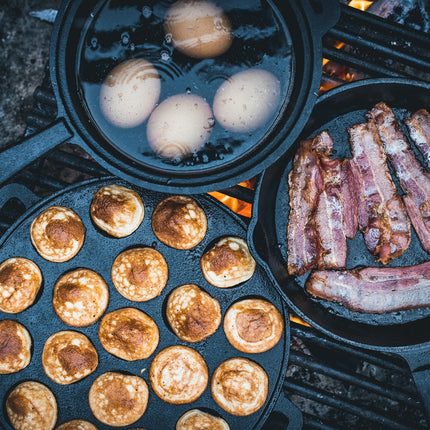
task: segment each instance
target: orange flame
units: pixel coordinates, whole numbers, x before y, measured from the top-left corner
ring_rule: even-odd
[[[220,201],[228,207],[233,211],[238,214],[249,218],[251,217],[252,209],[252,204],[237,199],[216,191],[208,193]],[[239,184],[240,185],[247,188],[254,189],[255,179],[251,179],[246,181]]]

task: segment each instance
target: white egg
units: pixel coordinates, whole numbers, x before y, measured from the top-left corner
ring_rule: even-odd
[[[107,76],[101,87],[100,94],[100,107],[103,114],[108,121],[114,125],[123,128],[132,128],[144,122],[150,114],[158,101],[160,94],[161,83],[159,74],[151,63],[142,59],[133,59],[124,62],[115,67]]]
[[[279,105],[280,99],[280,82],[271,72],[261,69],[247,69],[232,76],[221,84],[214,97],[213,108],[214,114],[216,119],[221,126],[230,131],[237,132],[250,132],[264,125],[275,113]]]
[[[179,94],[170,97],[163,101],[153,112],[148,120],[147,129],[147,136],[149,144],[155,153],[165,158],[175,160],[181,159],[194,153],[201,149],[208,140],[211,133],[214,122],[213,115],[210,107],[204,99],[196,95],[188,94]]]
[[[166,33],[171,35],[173,45],[180,51],[189,56],[197,58],[209,58],[221,55],[228,50],[232,42],[233,37],[230,22],[223,10],[211,2],[199,0],[179,0],[172,5],[166,13],[165,17],[164,26]]]

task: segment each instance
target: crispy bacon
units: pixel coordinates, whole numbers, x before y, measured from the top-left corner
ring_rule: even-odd
[[[293,161],[293,167],[288,176],[290,203],[290,210],[287,235],[288,243],[288,272],[292,275],[301,275],[316,265],[320,256],[321,248],[317,231],[315,225],[314,213],[318,200],[320,194],[323,189],[323,178],[319,159],[313,148],[313,139],[302,141]]]
[[[357,193],[356,178],[358,174],[355,165],[352,160],[347,158],[342,161],[340,173],[340,193],[343,206],[343,214],[344,230],[346,237],[353,239],[357,233],[358,227],[357,210],[358,206]]]
[[[422,154],[426,163],[427,167],[430,168],[430,115],[427,110],[421,109],[410,116],[404,120],[408,128],[410,136],[413,141]]]
[[[339,271],[331,270],[319,270],[312,272],[307,281],[305,287],[307,292],[312,295],[326,300],[339,302],[350,310],[366,313],[382,313],[424,307],[430,307],[430,261],[413,266],[403,267],[370,268]]]
[[[365,243],[370,252],[379,258],[375,261],[380,261],[384,264],[388,263],[394,258],[402,254],[409,246],[411,233],[411,229],[404,205],[395,187],[386,162],[386,156],[383,150],[375,123],[371,119],[366,123],[355,125],[349,129],[350,139],[354,163],[357,169],[358,213],[358,220],[359,228],[363,232]]]
[[[370,115],[376,122],[381,140],[399,181],[404,194],[403,199],[409,216],[424,249],[430,253],[430,175],[421,165],[416,158],[409,144],[409,143],[391,109],[384,103],[379,103],[370,111]]]

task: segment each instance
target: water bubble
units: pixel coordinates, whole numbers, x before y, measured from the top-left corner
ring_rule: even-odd
[[[205,164],[209,162],[210,161],[209,158],[208,154],[204,153],[205,154],[202,154],[201,158],[201,162]]]
[[[217,30],[221,30],[222,28],[222,22],[220,20],[216,20],[215,23],[215,27]]]
[[[136,48],[134,43],[130,43],[129,48],[129,50],[133,52],[134,50],[135,52],[135,48]]]
[[[165,36],[165,41],[168,45],[169,44],[172,42],[172,35],[171,33],[167,33]]]
[[[124,46],[128,45],[128,44],[130,41],[130,35],[126,32],[121,35],[121,42]]]
[[[189,94],[191,93],[191,88],[189,87],[186,88],[186,93]]]
[[[142,8],[142,12],[141,12],[143,17],[147,19],[151,17],[152,13],[152,11],[150,7],[149,6],[145,6]]]
[[[91,12],[90,15],[91,18],[94,18],[95,16],[94,12]]]
[[[97,49],[98,45],[98,39],[96,37],[92,37],[90,41],[90,45],[92,49]]]
[[[157,246],[157,242],[153,241],[155,242],[152,242],[152,248],[155,248]]]
[[[164,61],[169,61],[170,59],[170,54],[166,51],[162,51],[161,54],[161,60]]]

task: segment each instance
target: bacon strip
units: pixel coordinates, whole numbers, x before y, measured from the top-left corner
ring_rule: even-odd
[[[383,145],[398,178],[402,189],[405,194],[403,198],[408,214],[424,249],[430,253],[430,175],[421,165],[416,158],[400,126],[391,109],[384,103],[379,103],[370,112],[371,117],[375,119]]]
[[[358,206],[356,178],[358,174],[352,159],[344,159],[341,164],[340,177],[340,193],[343,204],[343,213],[344,229],[346,237],[353,239],[357,233],[358,227],[358,223],[357,212]]]
[[[413,114],[408,118],[404,120],[408,128],[410,136],[413,141],[422,154],[426,163],[427,167],[430,168],[430,115],[427,110],[421,109]]]
[[[386,162],[386,156],[383,150],[375,123],[370,119],[367,123],[355,125],[349,129],[350,140],[354,163],[357,169],[357,187],[359,199],[358,208],[358,220],[359,228],[363,233],[366,246],[372,254],[378,257],[376,261],[380,261],[384,264],[388,263],[394,258],[404,253],[410,244],[411,229],[404,205],[395,187]]]
[[[345,185],[342,181],[346,179],[350,179],[348,163],[345,164],[338,159],[334,159],[327,157],[331,152],[333,146],[333,142],[329,134],[324,130],[314,141],[314,148],[319,156],[323,174],[324,188],[319,197],[318,203],[315,216],[316,227],[319,234],[322,251],[318,263],[319,268],[346,268],[347,253],[346,230],[348,230],[348,234],[352,234],[353,222],[350,217],[354,218],[354,210],[356,220],[357,203],[351,194],[352,190],[346,189]]]
[[[290,212],[287,232],[288,246],[288,272],[292,275],[296,275],[300,276],[317,264],[321,250],[318,234],[315,225],[314,212],[320,195],[323,189],[323,178],[319,159],[317,155],[313,150],[313,140],[302,141],[293,161],[293,167],[288,176],[290,203]]]
[[[430,261],[418,265],[405,267],[378,268],[374,267],[359,270],[355,269],[342,271],[326,270],[320,270],[312,272],[307,281],[305,287],[307,292],[312,295],[326,300],[338,302],[353,311],[378,314],[421,307],[430,307]]]

